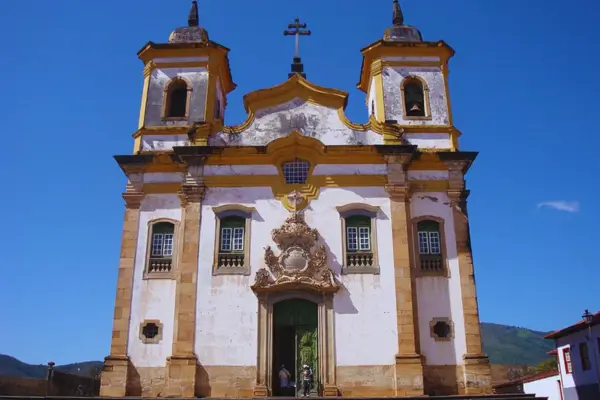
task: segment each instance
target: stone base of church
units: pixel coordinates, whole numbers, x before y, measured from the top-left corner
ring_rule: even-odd
[[[336,372],[337,378],[336,382],[339,390],[339,394],[343,397],[391,397],[395,395],[394,380],[395,372],[394,365],[382,365],[378,366],[370,365],[364,366],[336,366]]]
[[[464,387],[460,394],[488,394],[492,393],[492,388],[491,367],[487,355],[483,354],[465,354],[464,358],[464,364],[463,368],[464,374]]]
[[[107,360],[102,376],[101,396],[112,397],[137,396],[146,397],[165,397],[169,396],[186,397],[247,398],[272,396],[270,388],[256,386],[257,372],[256,366],[206,366],[190,364],[186,361],[170,359],[164,367],[134,367],[126,360]],[[485,394],[491,393],[491,374],[487,358],[467,358],[465,365],[422,366],[420,362],[400,362],[395,365],[336,366],[336,384],[323,387],[322,397],[337,396],[353,398],[395,397],[429,395]],[[193,387],[188,386],[193,381]]]
[[[190,355],[188,356],[172,356],[167,359],[167,369],[165,394],[169,397],[194,397],[196,390],[196,382],[198,361],[195,355]]]
[[[127,386],[131,379],[129,375],[130,364],[128,356],[106,356],[101,376],[101,380],[100,395],[110,397],[122,397],[126,395],[128,390]]]

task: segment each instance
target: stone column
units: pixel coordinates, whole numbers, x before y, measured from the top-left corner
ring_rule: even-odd
[[[268,397],[270,394],[268,381],[269,363],[269,348],[268,350],[271,325],[269,309],[269,305],[267,302],[268,294],[260,294],[258,297],[258,349],[257,372],[255,387],[253,393],[253,397]]]
[[[175,305],[174,338],[172,355],[167,359],[166,395],[172,397],[195,397],[196,387],[196,376],[198,360],[194,350],[196,323],[196,302],[201,214],[202,201],[205,191],[203,179],[203,159],[195,157],[187,160],[188,166],[186,176],[179,195],[182,205],[183,236],[181,240],[181,251],[177,281]]]
[[[142,190],[143,178],[143,171],[130,168],[126,171],[129,179],[126,190],[123,194],[126,206],[123,229],[118,275],[117,291],[115,303],[111,346],[110,353],[105,359],[101,377],[100,395],[110,397],[122,397],[127,395],[128,374],[129,368],[128,345],[135,260],[139,227],[140,208],[144,197]]]
[[[412,156],[409,154],[400,156],[385,156],[388,164],[388,184],[386,188],[390,198],[395,281],[398,343],[398,352],[395,357],[395,382],[396,396],[417,396],[424,395],[422,358],[417,349],[418,337],[417,313],[413,271],[411,264],[411,256],[410,245],[411,241],[410,218],[410,188],[406,176],[406,168],[410,162]]]
[[[464,394],[488,394],[492,392],[491,381],[491,370],[487,355],[483,353],[474,270],[472,258],[469,223],[466,208],[466,202],[469,192],[465,187],[464,174],[470,163],[469,161],[445,161],[449,171],[449,185],[448,194],[452,207],[458,258],[461,292],[465,325],[466,343],[466,352],[463,356],[464,362]]]

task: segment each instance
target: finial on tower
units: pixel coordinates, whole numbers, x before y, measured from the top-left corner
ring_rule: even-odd
[[[193,26],[199,26],[199,16],[198,5],[196,0],[193,0],[192,3],[188,19],[188,26],[192,27]]]
[[[404,16],[398,0],[393,0],[393,25],[384,32],[383,40],[387,42],[422,42],[421,34],[417,28],[404,24]]]
[[[199,25],[199,14],[197,1],[193,0],[188,18],[188,26],[181,27],[174,30],[169,37],[169,43],[207,43],[209,40],[207,31]]]
[[[403,25],[404,21],[404,17],[398,0],[393,0],[393,25],[397,25],[398,26]]]

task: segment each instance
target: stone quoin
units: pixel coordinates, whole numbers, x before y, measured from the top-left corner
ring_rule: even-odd
[[[406,24],[398,2],[393,0],[393,23],[378,40],[361,50],[363,57],[358,86],[366,95],[367,124],[352,123],[344,114],[348,93],[312,84],[301,60],[298,43],[288,79],[279,85],[246,94],[243,101],[248,117],[242,125],[226,126],[227,95],[236,88],[229,66],[229,49],[211,40],[200,22],[197,1],[193,2],[187,26],[173,30],[167,43],[147,43],[137,54],[145,65],[141,109],[132,154],[114,156],[128,180],[124,194],[125,210],[110,354],[106,357],[101,380],[101,396],[252,397],[289,394],[288,388],[279,388],[278,372],[283,363],[296,381],[303,363],[313,369],[312,393],[316,396],[375,397],[491,393],[490,365],[482,349],[466,202],[468,194],[464,177],[477,153],[459,150],[459,131],[453,126],[448,89],[448,62],[455,52],[444,41],[425,42],[418,29]],[[307,25],[296,18],[290,26],[308,36]],[[299,40],[297,31],[285,31]]]

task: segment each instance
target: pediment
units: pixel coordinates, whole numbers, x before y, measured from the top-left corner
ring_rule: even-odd
[[[209,145],[220,146],[249,146],[266,145],[275,140],[289,135],[293,132],[316,139],[326,145],[371,145],[384,143],[381,128],[378,132],[373,122],[364,125],[351,123],[344,114],[348,96],[344,91],[320,87],[309,82],[299,75],[294,75],[281,85],[253,92],[244,97],[244,103],[249,118],[240,126],[224,127],[222,131],[209,137]]]
[[[247,112],[256,114],[261,110],[275,107],[283,105],[295,99],[299,99],[302,102],[307,102],[333,109],[345,109],[348,98],[348,93],[344,91],[320,86],[310,82],[297,73],[286,81],[279,85],[264,89],[259,90],[246,94],[243,99],[245,108]]]

